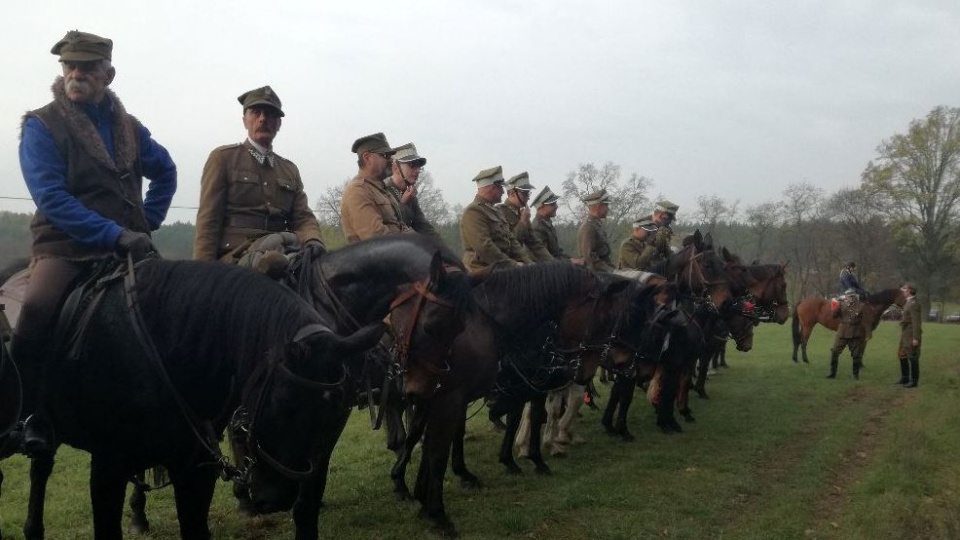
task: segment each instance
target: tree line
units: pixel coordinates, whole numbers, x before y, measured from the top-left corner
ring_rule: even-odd
[[[715,245],[726,247],[749,261],[786,263],[791,303],[808,296],[836,294],[839,271],[846,259],[856,261],[859,281],[869,290],[893,288],[908,280],[917,284],[924,306],[931,306],[960,300],[960,278],[953,269],[960,260],[958,217],[960,194],[960,108],[937,107],[923,118],[912,121],[905,133],[894,135],[878,144],[875,158],[865,166],[859,187],[831,192],[804,181],[791,184],[776,199],[746,206],[724,194],[708,193],[698,196],[695,209],[682,208],[675,225],[675,242],[697,229],[712,235]],[[629,236],[633,221],[652,212],[654,180],[636,173],[624,174],[619,165],[584,163],[568,173],[559,190],[562,194],[561,209],[554,221],[562,247],[569,253],[576,254],[576,231],[586,211],[579,198],[598,189],[606,189],[613,199],[606,225],[615,254],[621,241]],[[424,212],[450,247],[460,252],[459,219],[463,206],[448,204],[428,171],[423,172],[419,181],[418,198]],[[29,215],[0,211],[0,263],[4,265],[30,253]],[[328,248],[334,249],[346,243],[340,230],[339,203],[346,180],[319,195],[315,207]],[[191,258],[194,225],[176,221],[155,232],[155,243],[167,259]]]

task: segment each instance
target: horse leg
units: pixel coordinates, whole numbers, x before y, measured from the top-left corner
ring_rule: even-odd
[[[502,442],[499,457],[499,462],[503,464],[507,469],[508,474],[516,475],[521,474],[521,470],[515,461],[512,452],[512,445],[520,423],[524,402],[520,402],[508,410],[507,417],[506,428]]]
[[[44,525],[44,518],[46,487],[54,465],[55,449],[48,452],[35,453],[31,458],[30,471],[30,490],[27,517],[23,529],[25,540],[42,540],[45,534]]]
[[[298,496],[292,508],[293,519],[295,526],[295,540],[317,540],[319,536],[319,521],[320,511],[323,506],[323,498],[329,473],[330,452],[324,452],[316,464],[318,474],[311,479],[299,482]]]
[[[545,394],[534,398],[529,404],[530,410],[530,429],[529,446],[527,452],[527,456],[530,461],[534,463],[536,473],[542,475],[551,475],[552,473],[549,467],[545,462],[543,458],[541,446],[542,436],[542,427],[545,422],[546,411],[545,408]]]
[[[146,479],[145,471],[141,471],[136,475],[129,501],[129,507],[131,511],[131,516],[128,528],[129,532],[136,534],[143,534],[149,531],[149,522],[145,514],[146,498],[146,493],[143,487]]]
[[[621,375],[616,375],[613,379],[613,387],[611,388],[610,395],[601,422],[604,427],[607,434],[612,435],[616,435],[617,433],[614,427],[614,416],[621,398],[623,382],[622,379],[625,378]]]
[[[636,378],[632,377],[622,376],[626,380],[621,391],[619,412],[615,428],[616,432],[624,442],[630,442],[636,439],[629,431],[627,425],[627,416],[634,397],[636,382]]]
[[[399,391],[391,391],[388,397],[388,405],[384,413],[384,418],[386,426],[386,444],[388,449],[399,455],[404,446],[407,435],[403,421],[404,404]]]
[[[727,343],[725,340],[720,347],[717,353],[717,358],[719,359],[718,366],[723,368],[727,368],[729,367],[726,361],[726,355]]]
[[[694,388],[700,398],[710,399],[705,390],[705,384],[707,377],[707,372],[711,362],[715,358],[712,350],[706,353],[699,358],[696,364],[697,370],[697,376]]]
[[[115,456],[106,456],[102,454],[92,454],[91,459],[90,492],[93,514],[94,536],[99,540],[122,540],[123,535],[121,523],[128,475],[123,470]]]
[[[414,407],[412,420],[410,424],[410,430],[405,439],[403,445],[398,451],[395,463],[391,470],[390,476],[394,484],[394,495],[400,500],[409,500],[411,495],[405,479],[406,471],[416,445],[421,439],[429,417],[429,408],[423,405]]]
[[[421,515],[430,520],[442,535],[453,537],[458,535],[455,526],[446,514],[443,499],[443,482],[451,450],[451,444],[459,430],[460,421],[465,421],[466,404],[457,398],[448,406],[434,407],[430,422],[426,426],[422,450],[423,454],[415,494],[422,503]],[[512,436],[504,439],[508,450],[513,439]],[[519,410],[515,415],[519,421]]]
[[[168,469],[174,492],[175,504],[179,523],[180,535],[183,540],[210,540],[211,534],[208,525],[208,516],[215,488],[218,472],[216,468],[211,466],[199,467],[194,463],[184,466],[172,467]]]
[[[575,427],[576,421],[579,415],[579,411],[583,405],[583,396],[587,386],[572,383],[567,389],[565,394],[561,397],[565,398],[565,411],[559,422],[557,429],[558,433],[557,438],[558,442],[565,444],[578,444],[584,442],[583,438],[575,432]]]
[[[466,419],[465,414],[458,424],[452,443],[452,461],[451,466],[453,471],[460,479],[462,487],[469,489],[479,489],[481,485],[480,479],[468,470],[465,464],[464,447],[464,443]]]
[[[518,458],[525,458],[529,455],[527,450],[530,445],[531,435],[531,414],[532,403],[528,403],[524,406],[521,418],[520,423],[517,429],[517,434],[514,440],[514,446]]]
[[[656,410],[657,414],[657,425],[665,435],[683,431],[681,426],[676,420],[673,413],[679,385],[680,383],[680,377],[674,372],[675,368],[663,370],[660,384],[661,392]]]
[[[679,413],[683,416],[686,422],[691,423],[696,421],[689,406],[690,375],[687,374],[682,377],[678,388],[676,400],[679,409]]]
[[[809,363],[807,352],[807,344],[811,334],[812,334],[812,326],[809,328],[803,328],[801,336],[800,344],[802,353],[802,359],[804,363]]]
[[[553,391],[548,394],[545,402],[546,414],[546,420],[544,430],[543,441],[544,445],[551,447],[551,455],[555,456],[564,453],[563,446],[559,440],[559,424],[564,415],[563,408],[563,404],[566,399],[570,386],[566,389]]]

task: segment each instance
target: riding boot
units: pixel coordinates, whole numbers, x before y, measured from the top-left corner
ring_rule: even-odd
[[[904,385],[904,388],[914,388],[918,386],[919,376],[919,358],[914,357],[909,359],[911,374],[911,378],[909,383]]]
[[[893,385],[903,385],[908,383],[910,379],[909,378],[910,369],[909,366],[908,359],[904,358],[899,359],[901,372],[901,378]]]
[[[854,380],[859,380],[859,373],[863,366],[862,362],[860,358],[855,358],[853,361],[853,370],[852,375]]]
[[[831,352],[830,368],[830,372],[827,378],[832,379],[836,378],[839,360],[840,352]]]
[[[24,422],[23,441],[26,453],[32,454],[50,449],[53,436],[53,430],[43,410],[45,394],[46,357],[47,341],[24,338],[14,333],[11,343],[11,356],[20,371],[23,394],[21,418]]]

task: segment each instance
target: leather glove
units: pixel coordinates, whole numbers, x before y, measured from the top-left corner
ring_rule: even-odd
[[[320,241],[315,239],[311,239],[306,242],[303,247],[302,250],[310,255],[311,259],[316,258],[326,252],[324,244]]]
[[[131,231],[125,229],[121,233],[116,242],[116,250],[118,255],[125,257],[129,253],[135,262],[142,260],[152,254],[158,253],[149,235],[145,233]]]

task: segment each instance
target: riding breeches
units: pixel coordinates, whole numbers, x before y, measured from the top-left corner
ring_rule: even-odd
[[[849,348],[851,357],[855,359],[859,359],[863,357],[865,351],[866,341],[864,337],[856,337],[846,338],[838,336],[835,339],[831,352],[838,355],[842,352],[844,348]]]
[[[51,339],[60,303],[69,288],[84,269],[88,263],[54,258],[42,258],[33,260],[29,281],[15,332],[18,336],[30,340],[40,340]]]

